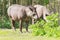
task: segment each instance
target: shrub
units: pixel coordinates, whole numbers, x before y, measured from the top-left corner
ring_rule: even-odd
[[[3,16],[2,18],[1,16],[0,24],[0,28],[11,28],[10,25],[11,24],[9,19],[7,17]]]
[[[10,29],[11,27],[11,21],[8,17],[4,16],[2,16],[0,22],[0,28],[6,28]],[[17,25],[18,27],[18,22],[15,23],[16,28],[18,28]]]
[[[47,18],[49,21],[50,22],[45,22],[45,21],[41,19],[34,24],[29,26],[30,27],[32,27],[33,31],[32,29],[32,34],[38,36],[38,35],[41,36],[50,36],[59,37],[60,35],[60,29],[58,28],[60,28],[58,24],[58,13],[54,13],[56,14],[53,14],[49,16],[47,16]]]

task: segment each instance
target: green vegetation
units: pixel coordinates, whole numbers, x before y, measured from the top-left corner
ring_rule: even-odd
[[[34,2],[37,4],[43,5],[47,5],[49,2],[49,0],[35,0]]]
[[[3,16],[2,18],[1,16],[0,24],[0,28],[6,28],[11,29],[11,19],[9,17]],[[17,29],[19,25],[17,21],[16,21],[15,25],[16,27]]]
[[[38,23],[34,23],[36,24],[29,26],[32,27],[33,31],[33,33],[31,34],[38,36],[38,35],[41,36],[51,36],[56,37],[60,37],[60,28],[58,24],[58,13],[54,14],[53,14],[49,16],[47,16],[48,22],[45,22],[45,21],[41,19],[38,21],[36,22]]]
[[[47,16],[48,22],[47,23],[43,20],[41,19],[38,21],[33,25],[28,26],[32,29],[29,29],[30,33],[28,33],[24,30],[26,29],[23,29],[23,33],[20,33],[19,29],[16,30],[18,31],[14,31],[10,29],[11,27],[11,21],[7,15],[7,7],[8,9],[9,5],[16,4],[27,5],[31,5],[38,4],[46,6],[48,9],[51,9],[49,10],[54,12],[55,10],[53,9],[56,9],[56,13],[58,11],[60,6],[57,4],[60,4],[60,0],[59,2],[56,0],[0,0],[0,40],[60,40],[60,26],[58,24],[58,13],[54,14],[50,15],[52,16]],[[15,23],[16,28],[18,28],[18,24],[19,25],[16,21],[16,25]],[[26,23],[24,23],[23,22],[23,26],[27,26],[25,25],[24,24]],[[35,2],[35,3],[34,4],[34,2]],[[31,21],[30,20],[30,22],[31,22]],[[5,30],[5,28],[6,28],[6,29]],[[8,28],[8,29],[7,30],[7,28]],[[31,33],[31,31],[32,31],[32,32]],[[32,35],[33,35],[33,36],[32,37]],[[34,37],[34,35],[35,35],[35,36]],[[58,38],[57,39],[57,37],[58,37]]]
[[[0,28],[11,28],[10,24],[11,26],[11,24],[9,19],[5,16],[3,16],[0,21]]]

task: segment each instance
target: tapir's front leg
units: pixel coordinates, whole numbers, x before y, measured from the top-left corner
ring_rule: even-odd
[[[47,23],[48,21],[46,18],[46,14],[43,14],[43,18]]]
[[[19,23],[20,32],[22,33],[22,20],[20,20]]]
[[[26,30],[28,33],[28,21],[26,21]]]
[[[34,24],[34,19],[32,17],[32,24]]]

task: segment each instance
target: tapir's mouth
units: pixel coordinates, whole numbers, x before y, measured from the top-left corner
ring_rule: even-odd
[[[32,18],[34,19],[38,19],[37,15],[36,15]]]

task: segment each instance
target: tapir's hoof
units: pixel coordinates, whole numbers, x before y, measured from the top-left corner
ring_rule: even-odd
[[[16,29],[11,29],[14,31],[16,31]]]
[[[25,32],[29,33],[31,32],[27,31]]]
[[[19,32],[22,33],[24,32]]]
[[[22,31],[19,32],[24,33]]]

